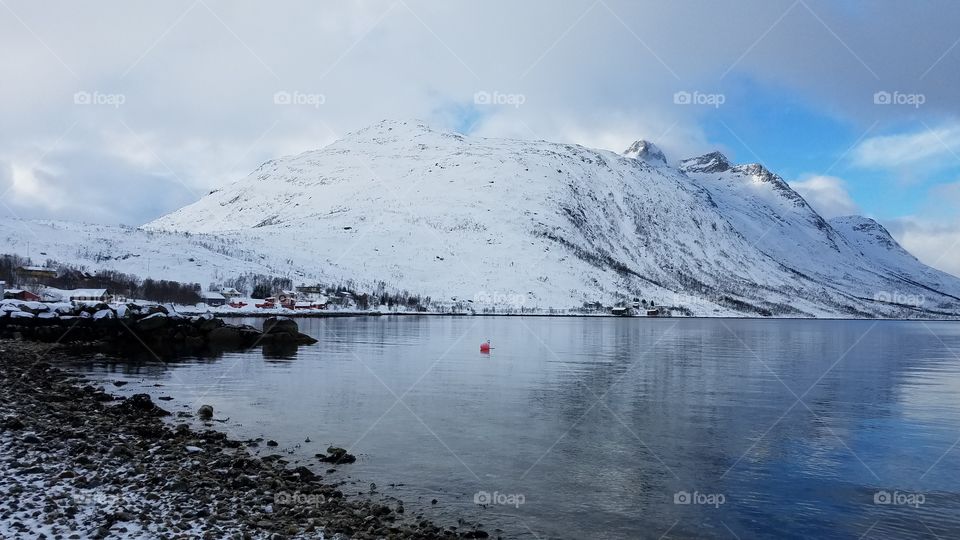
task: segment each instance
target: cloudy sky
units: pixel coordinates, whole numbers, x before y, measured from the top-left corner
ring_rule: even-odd
[[[860,213],[879,219],[903,244],[927,263],[960,275],[960,61],[960,3],[950,0],[923,2],[922,9],[897,1],[739,0],[735,2],[702,1],[424,2],[409,0],[354,2],[243,2],[212,0],[126,1],[89,3],[0,0],[0,124],[0,212],[8,215],[137,225],[146,222],[243,176],[267,159],[323,146],[343,134],[384,118],[415,118],[470,134],[563,141],[620,151],[639,137],[657,142],[672,162],[718,148],[737,162],[759,162],[784,177],[826,216]]]

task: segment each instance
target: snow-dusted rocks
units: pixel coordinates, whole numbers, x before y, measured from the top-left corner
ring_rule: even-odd
[[[667,161],[663,152],[655,145],[649,141],[641,140],[636,140],[629,148],[623,152],[623,156],[641,160],[655,166],[667,165]]]
[[[705,173],[717,173],[726,171],[732,167],[726,156],[719,152],[712,152],[698,157],[687,159],[680,162],[679,169],[684,172]]]

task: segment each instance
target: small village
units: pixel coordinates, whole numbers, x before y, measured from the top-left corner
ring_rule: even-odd
[[[291,290],[279,290],[274,294],[261,299],[253,299],[233,287],[224,287],[214,290],[197,292],[196,308],[232,309],[240,311],[261,310],[327,310],[330,306],[349,307],[356,305],[353,296],[350,292],[334,293],[332,300],[320,285],[303,285]],[[116,304],[148,302],[152,299],[128,298],[106,288],[86,288],[64,289],[45,284],[59,276],[56,268],[41,266],[21,266],[16,269],[17,283],[0,282],[4,300],[53,304],[65,303],[96,304]],[[93,275],[87,275],[88,279],[94,279]]]
[[[225,287],[217,291],[208,291],[200,293],[201,303],[211,308],[227,307],[237,309],[243,309],[252,304],[257,309],[319,310],[327,310],[331,302],[318,286],[302,286],[292,290],[282,290],[273,296],[258,300],[247,298],[237,289],[230,287]]]
[[[210,284],[206,292],[197,284],[144,280],[141,294],[130,296],[102,285],[110,282],[121,283],[122,279],[105,279],[103,275],[80,272],[70,282],[88,285],[100,285],[68,288],[62,286],[66,272],[78,272],[72,269],[67,271],[54,266],[20,265],[6,275],[14,277],[11,282],[0,280],[4,302],[116,306],[128,304],[149,305],[175,305],[178,312],[186,314],[211,313],[222,316],[264,316],[276,314],[314,316],[354,313],[381,314],[385,312],[456,314],[490,314],[609,315],[620,317],[657,317],[670,316],[670,310],[639,297],[627,298],[611,306],[598,302],[587,302],[579,309],[562,312],[553,309],[543,313],[532,307],[491,305],[481,299],[452,298],[447,302],[402,294],[395,297],[383,292],[374,295],[353,291],[344,287],[329,287],[318,284],[290,286],[289,280],[275,280],[273,286],[262,283],[253,286],[253,292],[245,292],[234,286]]]

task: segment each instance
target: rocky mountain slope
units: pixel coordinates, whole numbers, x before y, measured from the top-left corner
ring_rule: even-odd
[[[878,223],[860,216],[825,221],[784,180],[757,164],[733,165],[719,152],[689,159],[672,168],[656,145],[639,140],[622,154],[551,142],[476,138],[432,129],[419,122],[385,121],[348,135],[322,149],[266,162],[247,177],[143,227],[147,231],[202,233],[262,255],[264,264],[287,267],[301,273],[407,289],[442,299],[474,299],[515,306],[565,308],[596,301],[607,303],[637,297],[698,315],[865,316],[950,316],[960,314],[960,279],[927,267],[905,252]]]

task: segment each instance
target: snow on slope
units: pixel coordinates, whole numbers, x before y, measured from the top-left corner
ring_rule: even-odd
[[[267,259],[264,255],[246,250],[242,245],[211,236],[143,230],[129,227],[97,225],[58,221],[21,220],[0,217],[0,252],[31,257],[37,264],[52,260],[91,270],[106,269],[157,279],[167,279],[200,284],[205,287],[210,283],[248,273],[283,276],[288,275],[289,267]]]
[[[571,307],[586,301],[608,302],[635,295],[661,304],[685,306],[697,314],[762,314],[833,316],[935,316],[960,313],[960,280],[923,266],[897,246],[884,252],[873,229],[838,221],[835,227],[823,219],[780,178],[758,165],[733,166],[718,152],[683,162],[677,170],[668,166],[662,152],[651,144],[640,140],[623,154],[549,142],[475,138],[434,130],[419,122],[384,121],[349,135],[321,149],[267,162],[247,177],[144,227],[152,231],[185,231],[214,235],[229,242],[326,276],[407,289],[439,299],[483,295],[515,299],[527,307]],[[909,309],[887,299],[899,296],[924,299]]]
[[[843,236],[851,247],[872,263],[872,271],[890,281],[907,283],[915,286],[920,296],[927,300],[932,307],[939,310],[956,312],[960,294],[956,287],[957,277],[925,265],[899,245],[882,225],[871,219],[860,216],[847,216],[830,219],[831,226]],[[881,296],[894,297],[888,301],[898,300],[897,296],[905,294],[901,289],[893,288],[877,293]],[[913,303],[916,299],[900,298],[900,303]]]
[[[824,283],[830,283],[853,295],[901,304],[920,305],[932,310],[957,311],[958,278],[923,265],[899,245],[882,226],[869,218],[852,216],[826,221],[779,177],[758,164],[732,165],[719,152],[681,162],[680,169],[710,193],[724,214],[751,243],[780,262],[790,270]],[[907,301],[891,302],[896,297]]]

